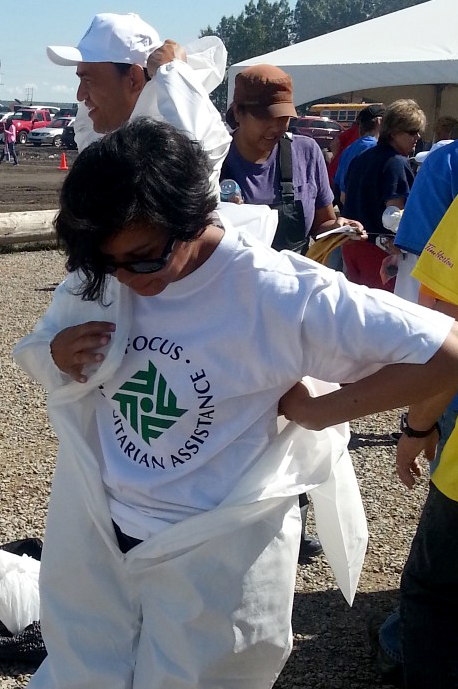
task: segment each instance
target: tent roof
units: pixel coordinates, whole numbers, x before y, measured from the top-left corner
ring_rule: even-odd
[[[294,84],[294,100],[296,105],[335,94],[370,88],[399,85],[422,84],[458,83],[458,34],[456,27],[457,0],[432,0],[421,4],[364,22],[241,62],[229,68],[228,103],[232,100],[235,74],[250,65],[267,63],[279,66],[292,76]]]

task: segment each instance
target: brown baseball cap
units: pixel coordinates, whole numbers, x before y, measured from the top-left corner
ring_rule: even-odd
[[[252,115],[259,117],[266,117],[297,116],[296,110],[293,103],[292,77],[281,69],[272,65],[263,64],[249,67],[238,73],[235,78],[235,87],[233,99],[233,104],[245,106]]]

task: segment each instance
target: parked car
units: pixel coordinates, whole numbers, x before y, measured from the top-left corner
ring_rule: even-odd
[[[60,112],[60,108],[56,106],[44,105],[38,105],[40,106],[36,106],[40,109],[44,109],[49,111],[51,115],[51,117],[53,117],[57,116]]]
[[[60,108],[57,114],[56,113],[56,117],[75,117],[77,113],[77,105],[70,107]]]
[[[43,110],[31,108],[25,108],[16,111],[12,117],[13,122],[16,127],[16,139],[19,144],[26,144],[28,133],[32,130],[48,126],[51,122],[52,118],[48,110]],[[4,127],[4,123],[0,123],[0,132],[3,132]]]
[[[74,123],[74,117],[72,122],[66,126],[62,134],[62,147],[71,150],[77,149],[77,146],[75,140],[74,126],[73,121]]]
[[[43,128],[35,129],[29,132],[27,139],[28,143],[31,143],[35,146],[40,146],[43,144],[51,145],[60,148],[62,145],[62,138],[65,128],[75,121],[73,117],[61,117],[59,118],[55,117],[49,125]]]
[[[303,116],[304,117],[292,118],[288,130],[294,134],[307,135],[314,139],[319,144],[320,148],[329,148],[331,143],[343,130],[342,126],[338,123],[325,117]]]

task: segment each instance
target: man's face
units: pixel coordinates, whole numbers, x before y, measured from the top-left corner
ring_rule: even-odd
[[[129,119],[139,95],[138,87],[133,81],[130,71],[124,75],[120,73],[114,64],[108,62],[94,63],[80,62],[77,67],[77,75],[80,80],[77,96],[78,101],[84,101],[89,110],[89,116],[93,122],[94,130],[99,133],[106,133],[116,129]]]

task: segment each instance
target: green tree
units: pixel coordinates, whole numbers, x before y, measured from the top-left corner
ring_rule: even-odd
[[[295,42],[299,42],[355,24],[402,9],[426,2],[428,0],[297,0],[294,12],[294,22]]]
[[[294,24],[293,13],[287,0],[281,0],[272,3],[267,0],[260,0],[256,3],[251,0],[238,17],[223,17],[215,29],[209,26],[200,32],[200,36],[217,35],[224,43],[228,52],[228,67],[233,64],[289,45],[293,42],[294,34]],[[227,76],[223,82],[212,94],[212,99],[218,109],[223,113],[226,107],[227,87]]]

